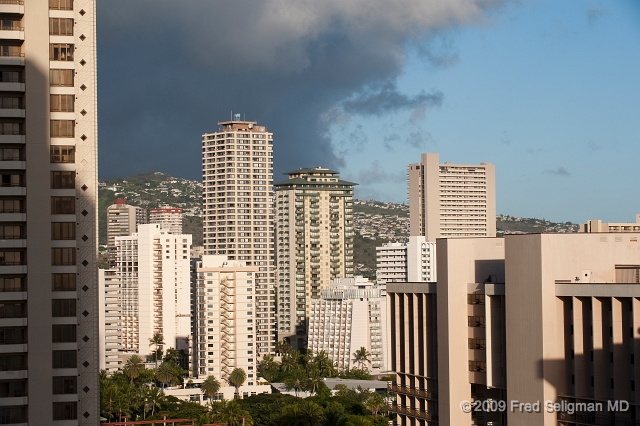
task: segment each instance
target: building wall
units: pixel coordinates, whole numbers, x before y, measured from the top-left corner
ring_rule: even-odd
[[[149,223],[156,224],[160,224],[162,228],[167,230],[174,234],[182,234],[183,213],[181,208],[176,208],[162,207],[160,208],[156,208],[148,209]]]
[[[4,223],[1,245],[0,283],[3,287],[0,298],[4,308],[0,323],[1,329],[25,344],[3,345],[3,356],[20,358],[18,364],[0,373],[0,382],[19,380],[20,392],[0,401],[4,413],[11,410],[11,421],[33,424],[51,424],[56,413],[64,408],[64,425],[96,423],[98,415],[98,314],[97,229],[97,155],[95,21],[94,1],[79,0],[68,10],[51,10],[46,0],[25,2],[4,2],[0,7],[3,20],[0,43],[3,47],[0,66],[3,76],[0,86],[4,101],[13,98],[12,104],[4,103],[0,111],[0,169],[2,176],[0,220]],[[75,21],[73,33],[68,35],[49,34],[50,18],[66,18]],[[76,377],[76,387],[72,393],[53,395],[52,391],[56,376]],[[53,351],[72,350],[77,361],[69,368],[53,368]],[[50,69],[69,69],[76,81],[63,87],[54,85],[50,75]],[[73,45],[73,57],[50,57],[50,47],[58,43]],[[73,102],[74,108],[54,111],[50,95],[68,95],[65,99]],[[52,210],[53,197],[68,197],[66,211]],[[63,145],[74,154],[52,158],[52,146]],[[67,274],[67,287],[53,286],[54,274]],[[66,343],[54,341],[54,331],[67,326]],[[58,124],[65,119],[65,135],[53,134],[49,131]],[[60,185],[52,173],[67,172],[64,186]],[[70,308],[63,313],[53,307],[61,304]],[[66,230],[64,236],[53,230],[57,228]]]
[[[255,266],[247,266],[242,262],[229,260],[227,256],[205,255],[197,270],[196,319],[196,335],[194,361],[194,377],[204,378],[211,375],[225,382],[234,368],[242,368],[247,374],[246,386],[257,386],[257,368],[260,358],[256,344],[267,337],[257,335],[257,321],[256,278],[259,268]]]
[[[427,241],[426,237],[420,236],[410,236],[407,245],[407,282],[437,282],[436,242],[431,241]]]
[[[640,232],[640,214],[636,214],[636,223],[605,223],[600,220],[590,220],[585,224],[580,224],[580,232]]]
[[[261,304],[256,308],[256,333],[267,339],[259,341],[256,351],[265,354],[273,351],[276,339],[275,302],[272,298],[275,282],[275,268],[273,238],[273,194],[271,190],[273,182],[273,134],[255,122],[241,121],[238,115],[233,121],[219,122],[219,131],[202,135],[203,152],[204,252],[208,255],[227,255],[229,259],[246,262],[247,266],[259,266],[255,298]]]
[[[387,243],[380,247],[376,247],[376,280],[378,284],[385,284],[389,282],[407,282],[407,243]]]
[[[99,269],[99,275],[100,297],[99,306],[101,307],[99,311],[100,321],[100,368],[112,372],[116,371],[122,367],[123,363],[121,339],[121,322],[122,312],[121,291],[122,285],[116,269]]]
[[[276,184],[276,234],[278,277],[278,333],[279,339],[288,339],[293,348],[304,348],[306,344],[309,310],[311,299],[320,297],[321,290],[329,285],[332,280],[339,277],[353,277],[353,228],[352,213],[353,183],[340,180],[337,172],[319,167],[311,169],[301,169],[288,173],[289,179]]]

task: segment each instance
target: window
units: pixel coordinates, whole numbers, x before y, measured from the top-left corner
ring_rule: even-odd
[[[72,44],[59,43],[50,44],[50,60],[55,61],[73,61],[73,57],[74,45]]]
[[[50,137],[74,137],[74,124],[75,124],[74,120],[51,120],[50,131]]]
[[[49,0],[49,8],[55,10],[73,10],[73,0]]]
[[[25,378],[20,380],[4,380],[0,382],[0,398],[16,397],[20,397],[27,396],[27,388]]]
[[[22,97],[14,96],[5,96],[0,98],[0,108],[5,109],[18,109],[22,108]]]
[[[27,423],[27,406],[5,406],[0,408],[0,424],[21,423]]]
[[[61,197],[51,197],[51,214],[75,214],[75,197],[69,196],[65,196]]]
[[[0,175],[0,185],[3,187],[19,187],[24,186],[23,174],[14,172],[13,173],[7,172],[2,172]]]
[[[0,345],[5,344],[23,344],[27,343],[27,333],[26,327],[10,327],[6,328],[0,328]]]
[[[468,326],[471,327],[481,327],[481,328],[485,327],[485,317],[479,316],[469,316],[468,319]]]
[[[23,226],[19,225],[8,225],[0,225],[0,239],[18,239],[25,238],[23,231]]]
[[[76,342],[76,325],[72,324],[61,324],[59,325],[52,325],[52,342],[55,343]]]
[[[0,265],[21,265],[25,264],[24,261],[24,251],[16,251],[8,249],[3,250],[5,251],[0,251]]]
[[[480,361],[469,361],[469,371],[474,372],[486,372],[486,362]]]
[[[50,148],[50,159],[51,163],[75,163],[75,146],[57,145],[52,145]]]
[[[22,301],[5,301],[0,303],[0,318],[24,318],[26,315],[26,302]]]
[[[4,122],[0,123],[0,134],[5,135],[18,135],[22,134],[21,124],[17,122]]]
[[[53,420],[77,420],[77,402],[53,402]]]
[[[52,291],[76,291],[76,275],[72,273],[57,273],[52,275]]]
[[[77,351],[73,350],[53,350],[52,353],[52,366],[54,369],[59,368],[77,368]]]
[[[0,278],[0,292],[26,291],[26,287],[24,284],[24,277],[9,277],[5,276]]]
[[[50,35],[73,35],[73,28],[74,20],[71,18],[50,18],[49,21]]]
[[[52,299],[52,317],[76,317],[76,299]]]
[[[0,45],[0,56],[7,57],[18,57],[23,56],[25,55],[21,52],[21,48],[20,46],[10,45]]]
[[[23,82],[22,77],[22,73],[19,71],[1,71],[0,74],[0,82]]]
[[[66,265],[76,265],[76,248],[51,248],[51,264],[55,266]]]
[[[53,376],[53,394],[73,394],[77,393],[76,389],[77,387],[77,376]]]
[[[52,222],[51,225],[51,240],[75,240],[75,222]]]
[[[75,98],[74,95],[52,94],[50,97],[50,112],[74,112],[74,102]]]
[[[18,148],[0,148],[0,161],[17,161],[24,160],[22,153],[22,149]],[[6,97],[2,99],[7,99]]]
[[[50,86],[63,86],[68,87],[73,86],[74,82],[74,70],[70,69],[50,69]]]
[[[51,171],[51,189],[75,189],[75,172],[71,171]]]

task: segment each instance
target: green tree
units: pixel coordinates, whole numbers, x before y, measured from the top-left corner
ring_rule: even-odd
[[[287,354],[291,352],[291,348],[290,344],[283,340],[284,341],[280,341],[276,342],[275,347],[275,353],[279,355],[280,354]]]
[[[286,378],[285,377],[284,383],[288,391],[289,390],[293,389],[297,398],[300,391],[304,389],[304,384],[306,379],[304,371],[299,365],[296,369],[291,370]]]
[[[373,426],[373,420],[364,416],[350,416],[349,420],[347,421],[346,426]]]
[[[182,378],[184,371],[180,366],[175,363],[171,361],[165,361],[157,368],[155,373],[156,379],[162,383],[166,383],[171,385],[175,385],[182,382]]]
[[[133,384],[134,379],[139,378],[141,371],[145,368],[143,360],[139,356],[134,354],[127,361],[123,369],[124,373],[128,376],[131,381],[131,384]]]
[[[200,389],[202,393],[206,395],[209,399],[212,402],[215,395],[219,392],[221,385],[219,381],[212,375],[209,375],[202,384]]]
[[[214,409],[215,413],[213,417],[215,421],[225,423],[229,426],[253,426],[253,420],[249,412],[243,409],[238,403],[238,401],[232,401],[228,402],[224,400],[218,403]]]
[[[314,363],[318,367],[321,377],[335,377],[335,368],[333,363],[324,350],[322,350],[315,356]]]
[[[301,402],[285,406],[282,410],[282,415],[278,423],[283,426],[322,426],[324,418],[324,414],[321,406],[314,402],[309,400],[303,400]]]
[[[358,364],[358,368],[363,369],[366,362],[370,363],[371,362],[370,358],[371,354],[365,347],[361,347],[361,348],[355,351],[353,355],[353,359],[352,361]]]
[[[345,414],[345,410],[343,405],[337,402],[329,402],[324,410],[324,419],[323,426],[345,426],[346,420]]]
[[[378,394],[376,391],[370,394],[365,402],[365,405],[370,412],[373,417],[377,417],[378,413],[380,412],[382,408],[386,406],[386,403],[382,395]]]
[[[145,418],[147,409],[151,410],[151,415],[153,416],[156,409],[159,409],[166,405],[167,401],[166,397],[163,392],[163,391],[156,387],[152,387],[145,392]]]
[[[158,332],[153,335],[153,337],[149,339],[149,345],[155,347],[154,354],[154,358],[156,365],[156,370],[158,367],[158,362],[159,358],[162,358],[162,349],[165,344],[164,339],[161,333]]]
[[[246,379],[246,374],[243,369],[239,368],[235,368],[230,374],[228,379],[228,383],[235,388],[234,398],[237,399],[239,398],[239,389],[244,383]]]
[[[322,381],[322,376],[321,378],[320,372],[318,368],[315,364],[312,364],[307,371],[307,379],[305,383],[305,388],[314,395],[317,390],[319,385]]]

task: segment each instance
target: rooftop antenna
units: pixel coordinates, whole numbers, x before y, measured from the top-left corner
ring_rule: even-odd
[[[234,119],[233,118],[233,113],[231,109],[230,116],[230,120]]]
[[[242,114],[244,114],[243,122],[244,121],[246,121],[246,112]]]

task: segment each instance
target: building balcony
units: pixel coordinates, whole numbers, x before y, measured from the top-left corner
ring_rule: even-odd
[[[438,421],[438,417],[437,414],[431,412],[420,410],[415,409],[415,408],[397,405],[398,404],[394,403],[389,406],[389,410],[394,413],[405,415],[411,417],[423,419],[431,421]]]
[[[24,15],[24,0],[0,0],[0,13],[5,14]]]

